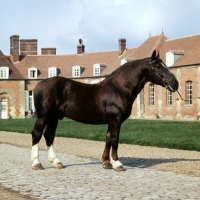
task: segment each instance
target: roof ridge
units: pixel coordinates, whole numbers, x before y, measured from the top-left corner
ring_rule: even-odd
[[[180,39],[191,37],[198,36],[200,36],[200,34],[194,34],[192,35],[181,37],[174,38],[170,39],[166,39],[166,41],[170,41]]]
[[[153,35],[155,36],[150,36],[149,38],[153,37],[164,36],[165,36],[165,35],[161,33],[162,34]]]
[[[78,55],[78,56],[86,54],[90,54],[101,53],[112,52],[116,52],[119,50],[107,50],[103,51],[91,52],[85,52],[81,54],[74,54],[76,53],[72,54],[53,54],[39,55],[25,55],[28,56],[32,56],[30,57],[38,56],[42,56],[40,57],[45,56],[67,56]]]

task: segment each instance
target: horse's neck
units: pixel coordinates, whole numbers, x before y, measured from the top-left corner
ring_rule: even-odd
[[[148,76],[149,70],[148,63],[146,62],[142,62],[140,63],[134,63],[127,66],[127,72],[126,72],[123,74],[124,78],[124,83],[131,93],[132,99],[134,100],[140,92],[144,87],[144,86],[148,80]]]

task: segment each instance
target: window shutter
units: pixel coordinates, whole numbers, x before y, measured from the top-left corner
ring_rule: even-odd
[[[29,110],[29,91],[25,90],[25,112],[28,112]]]

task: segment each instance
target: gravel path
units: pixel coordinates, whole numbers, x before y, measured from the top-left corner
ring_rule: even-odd
[[[119,154],[120,160],[124,165],[128,165],[134,167],[141,168],[156,169],[162,171],[174,172],[178,174],[183,174],[198,177],[200,177],[200,152],[193,151],[177,150],[170,149],[164,148],[148,147],[144,147],[135,145],[131,145],[119,144]],[[63,153],[65,154],[98,159],[100,160],[104,147],[105,142],[101,142],[85,140],[66,138],[62,138],[56,137],[54,145],[57,153]],[[25,134],[6,132],[0,131],[0,143],[8,144],[12,144],[16,146],[29,148],[31,152],[31,134]],[[17,193],[6,189],[0,186],[0,200],[8,200],[23,200],[28,199],[24,196],[22,196]],[[42,138],[39,146],[41,150],[46,150],[44,138]],[[29,163],[31,168],[31,162]]]

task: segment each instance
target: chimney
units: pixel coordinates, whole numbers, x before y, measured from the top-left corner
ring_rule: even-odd
[[[126,39],[122,38],[121,38],[118,40],[119,44],[119,55],[122,55],[123,53],[126,49]]]
[[[56,55],[56,48],[41,48],[41,55]]]
[[[81,39],[79,39],[79,42],[77,46],[77,54],[81,54],[85,52],[85,46],[83,44],[83,40]]]
[[[15,62],[19,61],[19,35],[14,35],[10,36],[10,53],[12,56],[13,62]]]
[[[20,42],[20,54],[21,56],[32,55],[37,55],[37,39],[21,39]]]

